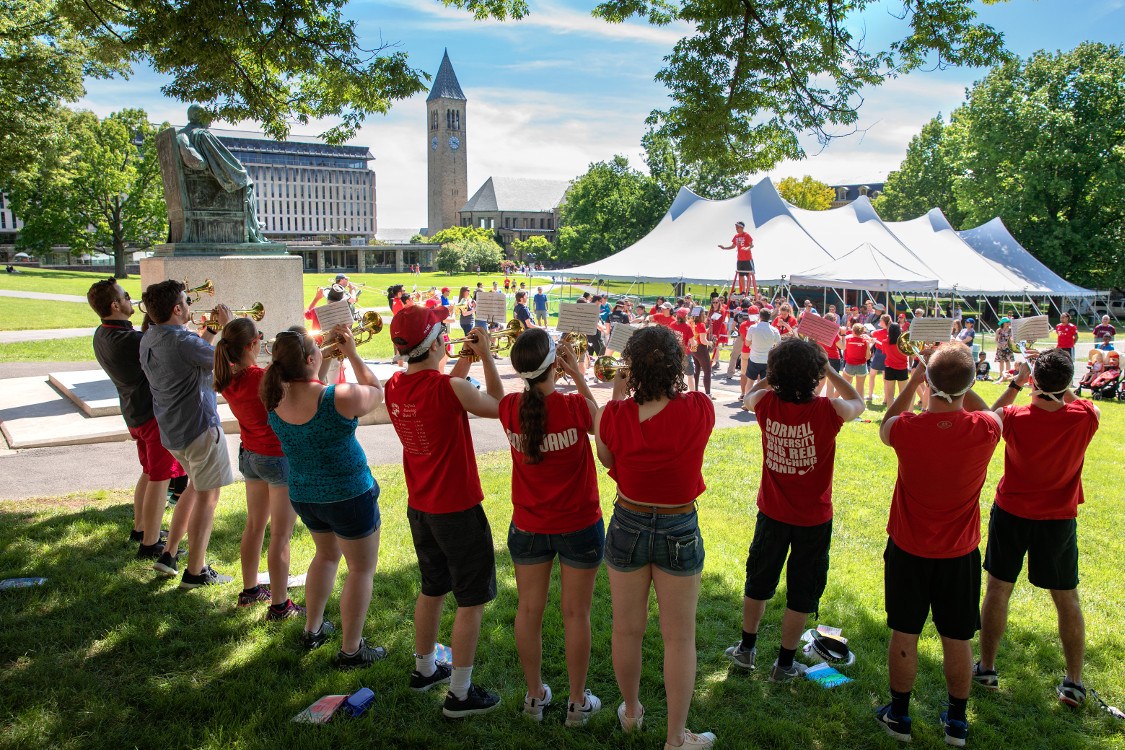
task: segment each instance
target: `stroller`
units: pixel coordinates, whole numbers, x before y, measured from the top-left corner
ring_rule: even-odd
[[[1101,373],[1092,379],[1090,386],[1092,398],[1096,400],[1105,400],[1114,399],[1125,400],[1125,390],[1121,386],[1121,375],[1119,359],[1116,352],[1111,352],[1106,358],[1105,367]]]
[[[1081,397],[1083,389],[1091,389],[1093,381],[1102,374],[1105,368],[1103,352],[1096,350],[1091,350],[1089,354],[1089,359],[1086,370],[1079,382],[1075,391],[1076,395]]]

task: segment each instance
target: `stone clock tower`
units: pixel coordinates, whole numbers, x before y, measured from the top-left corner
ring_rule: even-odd
[[[446,50],[427,100],[428,202],[428,221],[427,232],[430,236],[443,229],[458,225],[458,213],[467,200],[466,119],[466,98],[460,86]]]

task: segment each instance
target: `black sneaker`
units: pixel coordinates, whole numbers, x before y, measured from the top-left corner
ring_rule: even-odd
[[[159,542],[151,545],[140,544],[136,555],[136,559],[147,560],[158,560],[163,554],[165,546],[163,542]]]
[[[130,533],[130,541],[136,543],[143,543],[144,534],[143,530],[132,530]],[[159,542],[162,543],[166,541],[168,536],[168,530],[161,530],[159,537]]]
[[[452,692],[448,692],[443,707],[443,715],[448,718],[464,718],[470,716],[489,712],[497,708],[500,704],[500,697],[474,684],[470,686],[466,699],[458,699]]]
[[[306,650],[312,650],[320,647],[326,642],[334,631],[334,625],[329,621],[323,620],[319,629],[315,632],[304,630],[301,635],[301,645]]]
[[[435,672],[429,676],[423,676],[419,671],[415,670],[411,673],[409,686],[411,690],[418,692],[425,692],[436,685],[449,682],[451,677],[451,666],[444,662],[438,660],[435,664]]]
[[[164,576],[171,577],[178,575],[176,559],[169,552],[165,551],[159,557],[153,565],[153,569],[160,574]]]
[[[219,585],[231,582],[234,578],[217,573],[212,567],[208,565],[203,568],[199,574],[192,574],[187,570],[184,571],[179,588],[184,589],[192,589],[204,586]]]
[[[369,647],[366,643],[365,639],[361,638],[359,649],[353,654],[346,654],[342,649],[337,653],[334,660],[335,667],[342,670],[369,666],[375,662],[384,659],[387,654],[386,649],[382,647]]]

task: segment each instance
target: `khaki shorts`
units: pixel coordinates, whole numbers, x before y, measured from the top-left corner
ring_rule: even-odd
[[[168,449],[186,471],[196,490],[203,491],[217,489],[234,483],[234,478],[224,434],[220,427],[212,427],[202,433],[183,449]]]

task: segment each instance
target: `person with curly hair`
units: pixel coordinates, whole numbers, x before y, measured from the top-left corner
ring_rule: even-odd
[[[713,403],[704,393],[686,390],[681,340],[676,333],[660,325],[637,330],[623,351],[624,365],[613,380],[613,395],[594,422],[598,457],[618,486],[614,512],[607,531],[605,554],[610,581],[613,615],[612,655],[615,674],[623,699],[617,711],[622,730],[629,733],[641,727],[645,713],[640,698],[642,640],[647,626],[649,591],[655,587],[664,649],[664,683],[667,699],[667,748],[711,748],[716,737],[711,733],[692,733],[685,728],[696,676],[695,618],[705,553],[699,528],[696,502],[706,488],[702,472],[704,450],[716,421]],[[674,466],[669,463],[667,444],[669,434],[676,434],[678,451]]]
[[[734,666],[749,670],[755,668],[758,629],[767,603],[775,595],[782,568],[786,566],[787,590],[778,655],[769,675],[770,682],[789,681],[803,673],[805,667],[793,660],[809,614],[816,612],[827,581],[833,517],[832,490],[836,437],[844,422],[857,418],[866,408],[861,394],[830,366],[825,352],[818,344],[787,336],[769,354],[766,377],[745,397],[744,408],[754,412],[761,433],[763,461],[757,501],[758,514],[746,564],[741,640],[724,652]],[[816,395],[826,377],[840,397],[827,398]]]
[[[596,576],[602,560],[605,536],[593,454],[588,436],[592,431],[598,405],[579,371],[573,346],[557,346],[543,329],[531,329],[518,337],[511,349],[511,364],[526,384],[524,392],[505,395],[499,403],[499,420],[511,445],[513,513],[507,542],[514,566],[519,603],[515,623],[516,644],[527,683],[523,712],[538,722],[553,699],[550,686],[542,680],[542,623],[552,577],[553,559],[559,557],[566,660],[570,684],[566,726],[581,727],[601,708],[601,701],[586,688],[591,642],[590,612]],[[577,394],[556,391],[555,382],[565,374],[576,384]]]

